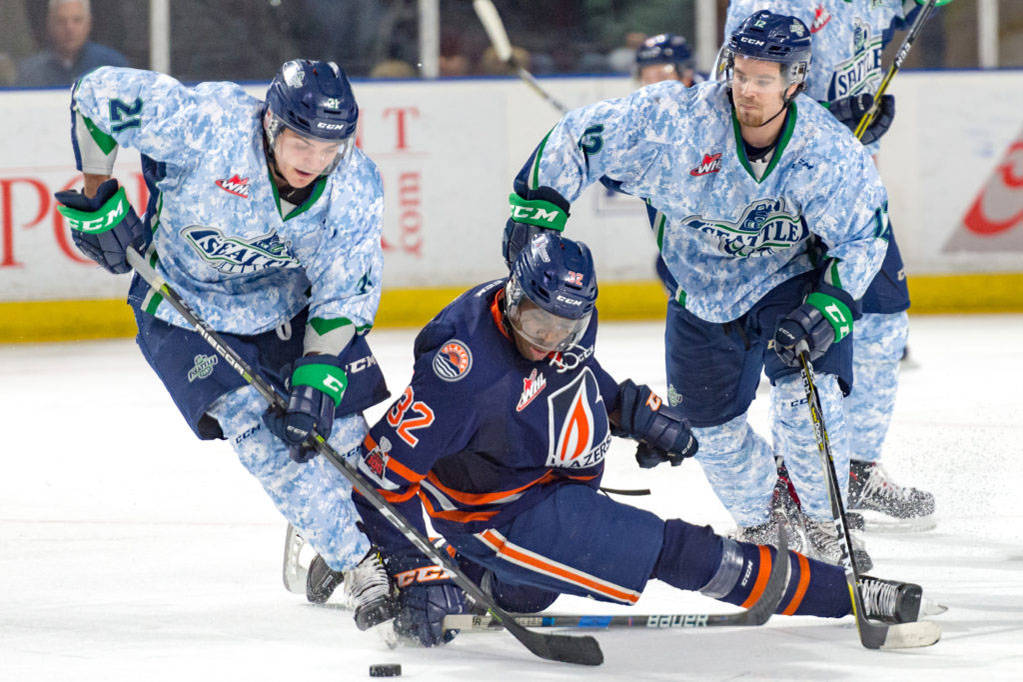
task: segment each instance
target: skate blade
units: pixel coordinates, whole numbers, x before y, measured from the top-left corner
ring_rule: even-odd
[[[919,517],[911,519],[900,519],[872,510],[857,509],[855,511],[864,517],[864,532],[884,534],[893,534],[922,532],[933,530],[937,524],[937,520],[934,514],[924,517]]]
[[[884,642],[880,648],[887,649],[918,648],[934,645],[940,638],[942,630],[938,624],[930,621],[918,621],[914,622],[888,626]]]
[[[925,616],[934,616],[943,614],[948,610],[947,606],[936,602],[925,597],[922,600],[920,607],[920,615]]]
[[[308,556],[307,545],[304,540],[294,527],[289,524],[286,533],[282,571],[284,585],[289,592],[297,594],[305,595],[308,569],[313,557]]]

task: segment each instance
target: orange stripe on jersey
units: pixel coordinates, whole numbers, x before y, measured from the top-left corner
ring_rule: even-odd
[[[555,476],[549,469],[544,475],[515,489],[491,493],[468,493],[454,490],[442,484],[433,472],[428,472],[426,479],[449,497],[463,504],[480,505],[500,502],[503,499],[513,496],[534,485],[541,484],[550,480]]]
[[[510,339],[511,338],[503,323],[503,317],[499,305],[504,296],[504,288],[502,288],[496,293],[490,308],[491,314],[494,322],[501,334]]]
[[[760,553],[758,574],[753,588],[750,594],[741,606],[743,608],[750,608],[760,598],[766,587],[771,569],[772,560],[768,547],[760,544],[759,549]]]
[[[481,533],[476,533],[476,537],[492,548],[502,559],[539,573],[581,586],[590,591],[624,603],[635,604],[638,600],[641,593],[618,586],[549,559],[524,548],[515,546],[495,531],[490,529]]]
[[[419,485],[417,484],[411,486],[403,493],[394,492],[383,489],[377,488],[377,492],[389,502],[393,504],[405,502],[415,496],[419,491]]]
[[[798,584],[793,596],[788,605],[782,613],[782,615],[793,615],[801,604],[810,583],[810,567],[807,558],[802,554],[798,553],[794,553],[798,560],[799,578]]]
[[[430,502],[427,495],[420,491],[419,496],[424,509],[430,517],[460,523],[468,523],[474,521],[486,521],[498,514],[498,510],[473,512],[454,510],[436,510]]]

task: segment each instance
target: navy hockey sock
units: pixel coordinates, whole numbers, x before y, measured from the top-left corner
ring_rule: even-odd
[[[695,526],[679,520],[670,520],[665,523],[664,542],[652,576],[681,589],[699,590],[708,596],[748,608],[760,597],[767,583],[776,550],[770,546],[739,542],[716,535],[708,526]],[[789,583],[775,612],[785,615],[813,615],[823,617],[841,617],[851,612],[851,603],[843,569],[789,551]]]

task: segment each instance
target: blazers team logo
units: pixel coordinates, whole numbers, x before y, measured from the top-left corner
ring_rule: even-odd
[[[468,374],[472,366],[472,356],[467,344],[455,339],[445,343],[437,352],[433,359],[432,366],[434,371],[438,377],[445,381],[451,382],[458,381]]]
[[[594,418],[594,410],[604,410],[597,382],[590,368],[586,367],[579,374],[577,378],[548,397],[549,454],[546,466],[564,468],[585,468],[594,466],[602,461],[610,443],[610,434],[606,426],[606,418]]]

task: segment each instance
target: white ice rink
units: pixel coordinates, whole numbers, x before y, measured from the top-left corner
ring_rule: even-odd
[[[444,648],[387,650],[375,634],[358,632],[346,611],[313,606],[282,588],[280,569],[285,524],[225,443],[200,443],[194,438],[131,340],[0,348],[0,416],[3,456],[0,477],[0,679],[6,682],[212,680],[333,682],[366,679],[371,663],[400,662],[406,680],[470,681],[748,679],[1022,679],[1023,666],[1023,316],[912,317],[911,347],[919,368],[904,373],[885,461],[893,478],[935,491],[938,503],[939,527],[921,535],[868,535],[875,574],[920,582],[931,597],[947,605],[942,641],[929,649],[883,652],[863,650],[850,617],[840,621],[776,617],[763,627],[676,631],[625,630],[596,632],[607,662],[595,669],[538,660],[505,633],[463,635]],[[713,496],[696,462],[642,472],[635,466],[628,443],[618,442],[608,456],[607,486],[652,488],[653,496],[633,500],[659,513],[730,530],[729,517]],[[614,376],[648,382],[664,395],[661,323],[604,325],[596,352]],[[400,391],[411,370],[411,332],[380,330],[369,337],[393,391]],[[733,607],[652,582],[634,612],[729,611]],[[555,610],[597,613],[627,609],[564,597]],[[765,405],[754,404],[751,420],[763,431]]]

